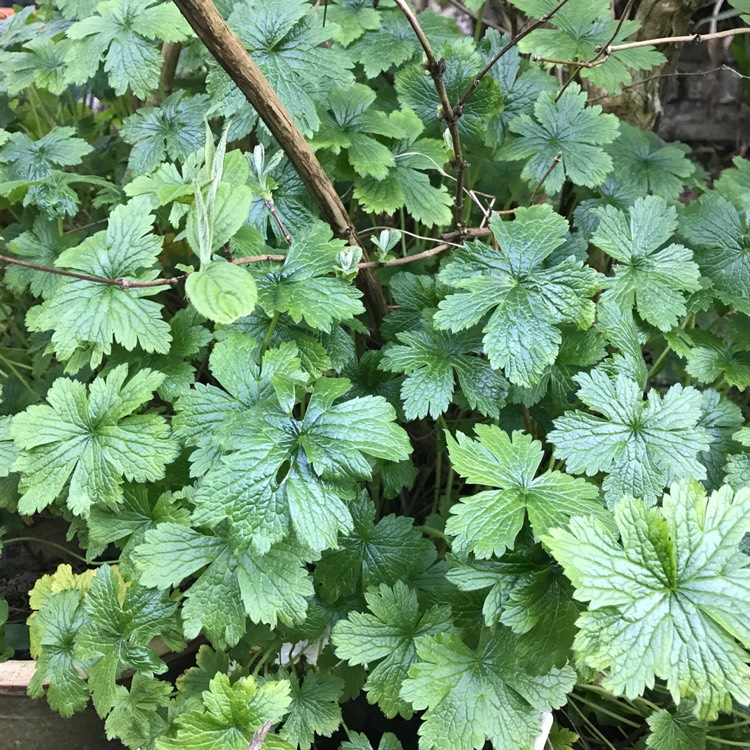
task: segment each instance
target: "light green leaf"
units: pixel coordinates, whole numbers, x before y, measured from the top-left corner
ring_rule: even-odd
[[[658,678],[664,678],[675,702],[687,697],[695,700],[694,714],[701,720],[715,720],[720,711],[731,711],[733,699],[742,704],[750,702],[750,669],[747,665],[750,634],[747,606],[750,577],[746,556],[737,548],[750,526],[750,490],[742,490],[735,495],[727,486],[707,497],[697,481],[673,485],[660,508],[648,508],[640,501],[622,500],[614,510],[620,541],[595,518],[576,518],[571,522],[569,531],[555,529],[545,541],[576,588],[576,598],[589,602],[589,610],[581,615],[575,647],[583,663],[606,674],[602,683],[608,690],[634,699]]]
[[[147,369],[139,370],[126,384],[127,366],[121,364],[106,377],[97,377],[88,389],[83,383],[59,377],[47,393],[47,404],[32,406],[14,417],[12,424],[13,438],[21,451],[14,468],[21,474],[19,510],[28,515],[38,512],[53,502],[67,485],[67,508],[76,515],[87,516],[93,503],[115,508],[123,499],[123,480],[146,482],[159,480],[164,476],[165,468],[177,455],[179,449],[171,438],[168,425],[163,418],[154,414],[132,414],[148,401],[165,376]]]
[[[330,737],[341,724],[341,708],[339,703],[344,687],[343,681],[334,675],[320,672],[312,672],[307,674],[301,684],[294,675],[290,675],[291,698],[286,719],[279,735],[301,750],[311,750],[316,735]]]
[[[348,661],[350,665],[379,663],[371,670],[364,688],[370,703],[377,703],[386,716],[391,718],[398,713],[408,719],[413,713],[410,706],[399,695],[403,682],[416,658],[415,641],[421,637],[452,630],[450,609],[446,607],[433,607],[425,612],[420,611],[415,591],[399,580],[392,588],[384,584],[364,595],[370,613],[351,612],[347,619],[336,623],[331,636],[338,656]]]
[[[576,682],[573,668],[553,669],[545,675],[531,675],[518,663],[515,652],[515,636],[505,629],[499,629],[478,649],[472,650],[455,634],[443,633],[422,638],[417,645],[418,662],[411,667],[400,695],[418,710],[426,709],[420,729],[420,750],[433,750],[449,747],[453,750],[480,750],[488,739],[497,748],[531,748],[540,730],[540,713],[564,704],[568,693]]]
[[[540,381],[548,366],[554,363],[562,340],[560,324],[573,324],[584,330],[593,324],[595,308],[591,298],[599,286],[597,272],[570,257],[554,267],[544,268],[543,262],[565,239],[568,227],[566,220],[544,205],[518,209],[514,222],[503,222],[495,214],[490,221],[492,231],[502,250],[501,254],[479,241],[458,250],[440,274],[441,283],[463,291],[448,296],[439,306],[435,319],[436,326],[458,332],[477,324],[494,308],[484,327],[484,349],[493,367],[504,368],[506,376],[513,383],[529,387]]]
[[[186,282],[186,292],[192,304],[202,316],[219,323],[228,324],[251,313],[257,300],[257,289],[252,276],[245,269],[217,258],[204,268],[188,275]]]
[[[704,479],[707,471],[698,459],[698,453],[709,449],[711,440],[704,428],[699,426],[701,415],[701,393],[690,387],[684,388],[678,384],[670,387],[663,396],[655,390],[650,390],[644,402],[641,387],[627,375],[619,374],[613,379],[598,368],[589,373],[581,373],[573,378],[581,385],[577,396],[590,408],[604,416],[597,416],[577,410],[569,412],[554,421],[555,429],[546,436],[554,444],[556,456],[565,460],[568,472],[592,476],[600,472],[608,474],[602,485],[608,502],[612,505],[626,495],[641,498],[648,504],[654,503],[664,487],[673,481],[690,477]]]
[[[599,490],[596,486],[558,471],[549,471],[535,478],[543,456],[542,444],[521,432],[513,432],[512,437],[495,425],[479,425],[474,428],[478,441],[458,432],[455,439],[447,432],[446,441],[453,469],[470,483],[500,488],[496,490],[487,490],[463,499],[451,508],[451,516],[446,523],[446,533],[456,537],[452,549],[460,554],[472,551],[479,558],[487,558],[493,555],[501,556],[507,548],[512,548],[527,514],[537,539],[553,526],[564,525],[571,516],[582,515],[604,516],[607,512],[598,501]]]

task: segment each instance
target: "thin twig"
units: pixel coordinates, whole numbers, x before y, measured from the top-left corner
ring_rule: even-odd
[[[277,210],[274,202],[272,198],[264,199],[264,203],[275,220],[286,242],[291,245],[292,239],[283,222]]]
[[[656,80],[675,77],[686,77],[695,76],[700,77],[721,71],[727,71],[742,79],[750,80],[750,76],[744,75],[730,66],[723,64],[722,65],[705,71],[665,73],[649,77],[628,85],[620,87],[622,91],[634,88]],[[610,97],[610,94],[605,94],[588,100],[586,104],[592,104]]]
[[[558,153],[540,180],[533,192],[529,202],[533,204],[534,200],[549,176],[559,164],[561,160],[562,155]]]
[[[534,62],[541,62],[555,65],[579,67],[584,68],[595,68],[607,62],[607,58],[601,60],[591,61],[586,61],[564,60],[531,55],[530,60]]]
[[[466,91],[456,103],[453,108],[457,118],[461,116],[467,101],[478,87],[484,77],[501,58],[521,41],[526,36],[549,21],[569,0],[561,0],[561,2],[547,14],[511,39],[487,64],[477,75]]]
[[[603,57],[607,59],[611,53],[612,47],[610,46],[619,33],[634,3],[634,0],[629,0],[621,15],[621,16],[612,34],[605,45],[597,46],[596,53],[589,63],[594,63]],[[582,67],[577,67],[574,72],[563,85],[555,98],[555,102],[558,102],[564,93],[581,71]]]
[[[268,719],[254,735],[248,747],[248,750],[261,750],[264,739],[271,729],[273,722]]]
[[[646,40],[642,40],[615,45],[607,45],[596,49],[605,54],[610,54],[621,51],[640,47],[665,44],[688,43],[700,43],[714,39],[729,37],[737,35],[750,33],[750,27],[740,27],[713,33],[666,37]]]
[[[507,30],[495,22],[485,18],[484,15],[481,19],[478,14],[472,11],[458,0],[447,0],[447,2],[461,12],[469,17],[477,23],[480,23],[485,26],[496,30],[502,33],[508,33]]]
[[[464,228],[463,212],[464,202],[464,187],[465,171],[468,166],[464,159],[458,123],[458,118],[450,101],[443,79],[446,63],[444,59],[438,60],[416,16],[405,0],[395,0],[396,4],[402,11],[418,39],[427,59],[426,68],[433,80],[442,109],[442,118],[446,123],[452,139],[456,177],[455,213],[456,225],[459,230]]]

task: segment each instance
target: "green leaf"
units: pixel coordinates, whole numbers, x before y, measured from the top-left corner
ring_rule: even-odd
[[[341,597],[354,595],[358,590],[365,590],[382,584],[393,585],[398,581],[410,581],[423,573],[435,561],[436,555],[434,545],[416,530],[410,518],[391,514],[381,518],[375,523],[375,506],[366,493],[362,493],[350,506],[353,522],[352,530],[340,536],[338,549],[326,551],[316,566],[315,578],[320,587],[323,598],[329,601],[335,601]]]
[[[717,297],[727,304],[735,307],[746,313],[750,313],[750,235],[745,214],[740,212],[727,200],[711,192],[686,207],[681,223],[680,230],[695,250],[695,257],[703,274],[711,280]]]
[[[725,169],[714,183],[714,188],[717,193],[728,200],[739,210],[747,211],[750,207],[750,161],[736,156],[733,160],[734,167]]]
[[[424,65],[418,64],[408,67],[397,74],[395,83],[399,101],[402,107],[413,110],[425,124],[427,135],[440,137],[446,128],[445,120],[441,118],[441,105],[432,78],[425,75]],[[503,98],[496,80],[491,76],[485,76],[464,107],[457,124],[462,140],[477,144],[484,144],[489,120],[502,110]],[[473,42],[467,38],[445,47],[444,52],[446,59],[450,60],[443,75],[443,83],[450,101],[457,102],[485,65]]]
[[[546,673],[553,667],[563,668],[571,656],[574,637],[577,631],[575,624],[581,608],[572,600],[573,589],[558,567],[551,564],[548,556],[536,547],[522,547],[514,552],[505,553],[500,560],[450,559],[451,565],[446,578],[457,586],[459,590],[468,592],[488,589],[482,610],[486,625],[491,626],[501,622],[519,635],[517,643],[517,656],[526,668],[532,673]]]
[[[406,419],[418,419],[427,415],[436,418],[447,410],[454,397],[454,381],[456,377],[463,393],[472,408],[489,417],[498,418],[508,392],[508,384],[502,374],[492,368],[481,356],[481,334],[473,333],[458,335],[443,331],[437,331],[426,324],[422,330],[397,334],[399,344],[391,346],[385,350],[380,368],[387,371],[407,373],[401,389]]]
[[[394,213],[403,207],[415,219],[427,227],[450,224],[452,199],[444,185],[432,186],[427,171],[440,171],[447,158],[444,142],[419,137],[424,127],[416,114],[409,109],[391,115],[390,120],[404,129],[406,137],[393,145],[391,149],[395,165],[384,178],[366,177],[355,182],[354,195],[367,213]]]
[[[129,156],[128,167],[136,173],[149,173],[167,159],[182,161],[190,154],[203,146],[205,138],[204,113],[207,109],[208,98],[204,95],[184,96],[184,91],[177,91],[162,102],[159,107],[142,107],[124,121],[120,133],[122,140],[133,146]]]
[[[322,13],[312,12],[309,4],[300,0],[249,0],[234,5],[229,22],[303,133],[309,137],[319,129],[320,121],[315,104],[324,101],[326,94],[333,85],[346,86],[354,81],[350,69],[353,65],[350,56],[339,48],[322,45],[330,39],[331,29],[322,26]],[[249,131],[257,118],[240,92],[224,72],[216,66],[211,69],[207,89],[218,105],[216,109],[226,117],[240,116],[243,120],[241,130],[234,129],[229,135],[233,141]]]
[[[308,376],[302,369],[297,349],[292,343],[286,343],[265,353],[261,367],[258,362],[259,348],[254,340],[237,334],[232,334],[215,345],[209,360],[211,374],[221,387],[210,384],[198,383],[176,402],[173,426],[176,435],[184,444],[198,448],[191,455],[191,475],[204,475],[212,464],[218,463],[222,451],[216,434],[217,428],[228,423],[235,416],[266,402],[271,405],[275,404],[277,388],[306,384]]]
[[[287,313],[296,324],[302,321],[314,329],[330,332],[336,322],[345,321],[364,312],[364,307],[360,301],[361,293],[344,279],[331,277],[330,273],[340,266],[339,257],[348,247],[344,241],[334,239],[330,228],[321,222],[315,222],[296,236],[281,267],[275,266],[268,271],[252,268],[258,290],[258,303],[270,317],[275,313]]]
[[[177,720],[178,729],[174,738],[162,738],[156,741],[157,750],[246,750],[254,735],[266,721],[277,722],[283,717],[290,703],[289,682],[285,680],[266,681],[259,686],[253,677],[243,677],[231,684],[228,675],[218,674],[210,681],[209,688],[203,694],[203,705],[179,716]]]
[[[537,539],[554,526],[565,524],[572,515],[605,515],[606,511],[598,501],[599,490],[596,486],[558,471],[549,471],[535,478],[536,473],[543,458],[543,444],[520,432],[513,432],[512,437],[495,425],[480,425],[474,427],[478,440],[474,440],[459,432],[454,438],[446,432],[446,441],[453,469],[470,483],[499,488],[482,492],[462,500],[451,508],[451,516],[446,523],[446,533],[456,537],[452,549],[460,554],[472,551],[479,558],[487,558],[493,555],[501,556],[507,548],[512,548],[527,514]]]
[[[553,92],[542,92],[534,106],[534,116],[522,114],[510,122],[507,128],[517,136],[500,147],[498,158],[510,161],[526,160],[521,175],[534,190],[544,180],[544,191],[550,195],[558,193],[566,179],[576,185],[595,187],[601,184],[613,168],[613,161],[601,146],[614,142],[618,133],[618,119],[612,114],[603,114],[600,105],[586,106],[587,94],[574,84],[567,88],[557,102]]]
[[[14,649],[5,643],[6,633],[6,626],[8,617],[9,607],[7,602],[4,598],[0,598],[0,664],[1,664],[14,656]]]
[[[577,395],[583,403],[603,416],[596,416],[577,410],[568,413],[554,421],[555,429],[546,436],[555,447],[555,456],[565,460],[568,472],[592,476],[600,471],[608,474],[602,485],[608,503],[613,504],[626,495],[641,498],[646,504],[653,504],[664,487],[673,481],[685,478],[705,479],[707,469],[698,461],[698,453],[709,448],[711,440],[704,428],[699,426],[701,415],[701,393],[690,387],[684,388],[678,384],[671,386],[663,396],[655,390],[650,390],[644,402],[640,386],[627,375],[621,373],[613,379],[598,368],[589,373],[581,373],[573,378],[581,385]]]
[[[530,748],[540,731],[540,713],[564,704],[568,693],[576,682],[573,668],[554,669],[543,675],[531,675],[519,664],[514,651],[515,637],[506,629],[498,629],[484,645],[473,651],[455,634],[443,633],[422,638],[417,644],[418,662],[412,666],[400,694],[418,710],[426,709],[420,729],[420,750],[430,750],[449,747],[455,750],[480,750],[488,739],[498,748]]]
[[[146,482],[159,480],[164,476],[165,468],[177,455],[178,450],[169,433],[169,426],[163,418],[154,414],[133,414],[148,401],[165,376],[147,369],[139,370],[126,384],[127,366],[121,364],[106,377],[97,377],[88,389],[82,383],[64,378],[57,379],[47,394],[47,404],[32,406],[14,417],[12,424],[13,438],[21,451],[14,468],[21,474],[19,511],[27,515],[41,511],[56,499],[67,485],[67,506],[74,515],[87,516],[93,503],[115,508],[123,499],[123,480]]]
[[[337,545],[338,533],[352,530],[352,518],[346,502],[354,497],[357,479],[370,479],[372,471],[366,456],[394,461],[405,460],[411,449],[406,433],[394,423],[396,411],[381,397],[356,398],[333,404],[348,388],[348,381],[322,380],[317,383],[302,421],[270,407],[261,412],[250,413],[224,435],[225,446],[241,446],[240,450],[225,456],[221,464],[210,469],[195,494],[195,520],[214,527],[226,518],[241,528],[242,535],[261,553],[292,530],[302,544],[317,552]]]
[[[712,439],[709,449],[699,454],[699,459],[706,468],[707,478],[702,482],[709,491],[719,489],[723,483],[724,469],[729,456],[737,451],[737,445],[733,439],[743,422],[742,412],[738,406],[714,390],[707,390],[702,393],[702,412],[699,426],[704,428]]]
[[[484,139],[487,146],[496,147],[502,144],[507,134],[507,124],[520,114],[532,114],[534,104],[542,92],[555,90],[556,86],[553,78],[536,69],[522,70],[520,53],[516,46],[511,46],[495,63],[488,74],[496,80],[502,93],[502,110],[490,118]],[[477,48],[482,58],[483,66],[487,64],[509,45],[511,38],[506,34],[500,34],[493,29],[487,29]]]
[[[86,619],[80,590],[69,589],[48,593],[39,611],[35,613],[34,626],[40,647],[36,655],[36,668],[28,687],[28,693],[33,697],[40,697],[46,693],[49,706],[66,718],[86,707],[89,696],[88,687],[80,672],[83,665],[74,653],[76,639]]]
[[[132,569],[130,556],[134,547],[143,542],[146,531],[161,523],[170,522],[188,524],[190,517],[189,511],[181,505],[181,493],[165,493],[152,500],[147,487],[125,487],[123,495],[123,502],[115,509],[94,505],[91,509],[87,522],[89,534],[89,555],[95,549],[104,549],[111,543],[125,541],[120,556],[120,569],[126,577]]]
[[[376,179],[383,179],[396,164],[391,150],[377,140],[374,136],[382,136],[395,139],[403,139],[406,135],[403,129],[383,112],[372,107],[377,95],[370,87],[358,84],[348,88],[333,87],[328,96],[328,106],[332,115],[322,114],[321,128],[311,142],[313,147],[325,147],[338,155],[345,148],[349,162],[356,173],[362,177],[372,176]]]
[[[116,679],[128,668],[148,677],[165,672],[168,666],[149,648],[149,642],[158,635],[178,650],[181,646],[181,632],[176,603],[165,601],[163,595],[134,584],[126,585],[117,571],[103,564],[92,579],[85,600],[86,621],[77,634],[75,646],[75,656],[87,663],[88,681],[97,713],[102,717],[115,705],[117,690]]]
[[[593,210],[599,221],[599,225],[591,241],[617,261],[614,270],[614,276],[605,282],[606,291],[604,298],[611,298],[621,307],[628,309],[635,307],[642,318],[663,331],[670,331],[686,313],[686,294],[700,290],[700,271],[690,250],[676,243],[665,246],[677,229],[677,214],[675,208],[670,206],[661,198],[649,196],[636,201],[629,213],[629,218],[622,212],[610,206]]]
[[[5,75],[3,84],[9,94],[14,95],[33,85],[40,89],[47,89],[51,94],[60,95],[67,87],[67,73],[66,58],[70,45],[69,40],[54,41],[48,38],[37,38],[24,43],[24,50],[19,52],[0,52],[0,64]]]
[[[153,0],[107,0],[96,6],[96,12],[76,22],[66,32],[67,37],[74,41],[67,57],[69,82],[83,84],[96,75],[101,61],[115,94],[123,95],[129,86],[137,97],[145,100],[157,87],[163,61],[158,46],[153,40],[158,39],[165,42],[181,42],[191,33],[186,21],[174,5]]]
[[[51,345],[60,359],[67,360],[83,349],[91,367],[97,366],[105,355],[110,354],[113,339],[131,352],[137,345],[148,352],[167,353],[171,339],[169,325],[161,318],[161,304],[146,298],[159,292],[159,287],[134,289],[66,277],[55,289],[51,297],[28,314],[27,325],[33,330],[53,330]],[[154,220],[145,198],[137,198],[111,212],[107,230],[92,235],[76,247],[70,248],[59,255],[55,265],[78,273],[115,280],[150,281],[159,275],[154,265],[161,250],[162,239],[151,233]]]
[[[219,647],[235,645],[245,632],[246,616],[256,623],[263,622],[275,628],[279,621],[289,626],[302,622],[306,616],[307,600],[314,593],[305,567],[309,554],[298,545],[278,544],[268,550],[265,555],[258,555],[239,540],[235,540],[226,535],[210,537],[181,524],[164,523],[146,532],[145,542],[137,547],[133,555],[135,567],[140,571],[139,582],[145,586],[163,589],[180,584],[187,577],[197,577],[185,593],[186,599],[181,611],[186,638],[196,638],[203,629],[209,639]]]
[[[320,672],[312,672],[307,674],[301,684],[293,674],[289,678],[291,689],[291,700],[280,736],[302,750],[310,750],[316,736],[330,737],[338,728],[342,720],[339,702],[344,688],[343,680],[333,675]]]
[[[188,275],[185,288],[191,303],[202,316],[222,324],[228,324],[251,313],[257,300],[257,291],[254,279],[245,269],[221,259],[216,259],[204,268]]]
[[[137,672],[133,678],[129,689],[121,685],[115,687],[114,701],[112,709],[105,722],[105,728],[108,739],[117,738],[130,747],[152,746],[157,736],[163,734],[167,727],[167,722],[157,710],[169,706],[172,686],[168,681],[155,680]]]
[[[414,59],[422,54],[422,49],[412,28],[403,13],[397,10],[382,13],[382,22],[376,30],[366,32],[348,48],[355,61],[361,64],[368,79],[375,78],[382,73]],[[436,54],[440,55],[444,44],[458,39],[462,36],[453,19],[430,11],[424,11],[419,14],[419,23],[430,42]]]
[[[333,0],[329,5],[327,11],[329,20],[335,25],[333,31],[333,36],[336,41],[346,47],[356,40],[360,38],[365,31],[371,31],[379,28],[381,21],[381,14],[374,7],[371,0]],[[380,3],[380,7],[392,4],[392,0],[386,0]]]
[[[750,580],[746,557],[737,547],[750,527],[750,491],[744,489],[735,495],[727,486],[707,498],[704,489],[696,482],[674,484],[660,508],[647,508],[641,501],[623,500],[614,510],[620,541],[595,518],[573,519],[569,531],[555,529],[545,541],[576,588],[576,598],[590,602],[588,611],[581,615],[575,646],[584,664],[607,673],[601,685],[611,691],[634,699],[659,677],[665,680],[675,702],[687,697],[695,699],[694,713],[698,719],[715,720],[720,711],[731,711],[733,699],[744,705],[750,701],[750,669],[747,665],[750,636],[746,603]]]
[[[373,750],[373,747],[367,738],[363,733],[349,731],[347,735],[349,739],[341,744],[339,750]],[[378,750],[403,750],[401,743],[393,733],[387,732],[382,735]]]
[[[540,28],[533,31],[519,42],[520,51],[548,58],[586,62],[596,58],[600,47],[620,44],[640,28],[640,22],[625,20],[616,21],[611,18],[611,9],[607,0],[573,0],[558,10],[550,21],[555,28]],[[647,70],[666,61],[663,55],[651,46],[615,51],[599,58],[600,64],[594,67],[580,69],[581,76],[588,79],[595,87],[602,88],[613,94],[619,93],[621,87],[632,80],[632,71]],[[553,0],[512,0],[515,6],[534,17],[541,18],[555,9],[557,3]]]
[[[57,226],[40,214],[34,221],[33,227],[8,242],[8,249],[13,256],[25,261],[48,267],[54,266],[60,253],[74,244],[74,240],[64,236],[60,237]],[[12,264],[5,269],[3,280],[5,285],[19,295],[28,288],[35,297],[50,298],[56,289],[62,282],[59,276]]]
[[[692,345],[687,354],[686,372],[700,383],[710,384],[720,378],[730,386],[743,392],[750,384],[750,348],[747,339],[730,335],[723,339],[707,331],[692,331],[688,341]]]
[[[544,260],[564,242],[568,227],[566,220],[544,205],[517,210],[514,222],[503,222],[495,214],[490,221],[491,230],[502,249],[501,254],[479,241],[456,251],[451,261],[440,274],[440,280],[447,285],[464,291],[450,295],[440,305],[435,320],[437,327],[459,332],[479,323],[489,311],[495,308],[484,326],[484,349],[493,367],[504,368],[506,376],[512,383],[529,386],[539,382],[548,366],[555,362],[562,339],[559,326],[568,323],[584,330],[593,324],[595,308],[591,298],[599,286],[597,272],[570,257],[552,268],[543,267]]]
[[[650,130],[642,130],[621,121],[619,137],[606,149],[617,166],[616,180],[641,194],[652,194],[670,200],[676,200],[682,192],[686,184],[696,172],[695,166],[687,157],[689,148],[678,142],[667,143]]]
[[[652,750],[705,750],[707,729],[706,724],[695,719],[692,713],[691,707],[688,702],[683,702],[671,713],[664,709],[660,709],[649,716],[647,720],[651,731],[646,741],[646,747]]]
[[[12,133],[0,150],[0,164],[8,164],[7,175],[14,180],[35,180],[47,177],[55,167],[75,166],[81,163],[82,159],[92,151],[92,146],[75,135],[76,131],[73,127],[56,127],[36,141],[31,140],[28,136],[21,132]]]
[[[449,607],[434,607],[420,613],[416,592],[399,580],[392,588],[384,584],[364,595],[370,613],[351,612],[346,619],[336,623],[331,635],[338,657],[347,660],[350,665],[379,663],[370,672],[364,688],[370,703],[377,704],[390,719],[398,713],[408,719],[413,713],[410,706],[399,695],[403,682],[416,658],[415,640],[453,629]]]

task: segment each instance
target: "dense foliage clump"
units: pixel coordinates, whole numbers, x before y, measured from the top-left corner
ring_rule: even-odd
[[[144,750],[436,749],[635,748],[670,750],[750,746],[750,571],[745,534],[750,531],[750,163],[738,157],[713,183],[684,147],[623,122],[594,101],[614,97],[666,58],[648,41],[631,45],[639,22],[611,17],[610,0],[512,0],[507,11],[518,37],[478,24],[473,39],[445,15],[414,12],[404,0],[217,0],[215,5],[270,85],[263,108],[208,36],[204,47],[185,18],[214,4],[184,0],[49,0],[0,21],[0,310],[0,515],[6,548],[25,541],[40,523],[63,525],[75,561],[39,578],[29,596],[28,648],[37,665],[29,691],[66,717],[93,703],[110,737]],[[0,662],[19,648],[19,619],[0,597]],[[747,0],[732,0],[731,24],[747,22]],[[467,0],[469,14],[481,17],[485,3]]]

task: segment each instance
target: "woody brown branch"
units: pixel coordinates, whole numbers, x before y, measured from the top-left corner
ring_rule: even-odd
[[[338,236],[361,248],[363,258],[367,261],[367,253],[345,208],[334,186],[287,110],[239,38],[226,23],[211,0],[174,0],[175,4],[212,55],[242,92],[275,138],[294,167],[324,219]],[[364,294],[369,311],[377,328],[387,312],[387,306],[380,282],[371,269],[365,269],[357,281]]]

